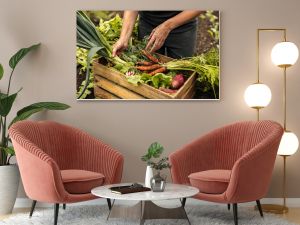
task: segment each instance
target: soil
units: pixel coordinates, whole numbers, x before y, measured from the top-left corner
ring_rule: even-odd
[[[204,19],[206,20],[201,19],[200,18],[198,23],[197,40],[197,44],[195,52],[196,55],[207,52],[208,51],[213,47],[215,47],[218,43],[219,40],[216,40],[207,32],[212,25],[208,18]],[[219,17],[218,12],[219,11],[215,11],[214,15]]]
[[[197,44],[195,52],[196,55],[207,52],[213,47],[214,47],[219,44],[219,40],[215,40],[207,31],[211,27],[211,23],[208,18],[204,20],[200,19],[199,20],[198,24],[197,39]],[[214,95],[213,90],[206,92],[201,91],[203,90],[200,84],[197,84],[196,88],[196,92],[194,98],[195,99],[215,99]],[[215,11],[214,16],[219,16],[217,11]],[[218,95],[216,97],[218,100],[219,96],[219,92],[215,93]]]

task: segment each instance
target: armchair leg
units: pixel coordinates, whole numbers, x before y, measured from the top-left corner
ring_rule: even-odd
[[[229,211],[230,209],[230,204],[227,204],[227,207]]]
[[[233,210],[234,220],[234,224],[237,225],[238,225],[238,210],[237,203],[234,203],[233,206]]]
[[[111,204],[111,200],[108,198],[107,197],[107,202],[109,210],[111,210],[112,206]]]
[[[30,212],[29,217],[32,217],[34,210],[37,202],[38,201],[34,200],[33,199],[31,208]]]
[[[63,210],[67,209],[66,208],[66,204],[63,204]]]
[[[59,208],[59,204],[54,204],[54,225],[57,225],[58,218]]]
[[[256,200],[257,206],[258,209],[261,217],[264,217],[262,209],[260,202],[260,200]]]
[[[183,209],[184,208],[186,203],[186,198],[183,198],[181,202],[182,204]]]

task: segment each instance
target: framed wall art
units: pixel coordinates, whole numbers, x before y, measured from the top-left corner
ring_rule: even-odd
[[[82,100],[86,99],[137,100],[218,100],[220,95],[219,85],[220,75],[219,69],[220,61],[219,51],[220,47],[220,16],[219,11],[207,10],[163,11],[128,11],[77,11],[76,15],[77,29],[77,45],[76,49],[77,75],[77,99]]]

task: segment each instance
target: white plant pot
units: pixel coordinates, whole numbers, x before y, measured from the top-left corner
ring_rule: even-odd
[[[20,176],[18,166],[16,165],[9,165],[5,166],[0,166],[0,215],[10,214],[12,212],[16,199],[19,183]]]
[[[151,188],[151,181],[150,183],[152,176],[153,178],[153,171],[151,167],[152,166],[147,166],[146,170],[145,179],[145,187]]]

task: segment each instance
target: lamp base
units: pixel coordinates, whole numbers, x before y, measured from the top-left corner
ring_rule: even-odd
[[[288,207],[287,207],[283,205],[267,204],[262,204],[261,207],[262,207],[262,211],[264,212],[278,214],[284,214],[288,212],[289,211]],[[257,206],[255,206],[255,210],[258,210]]]

